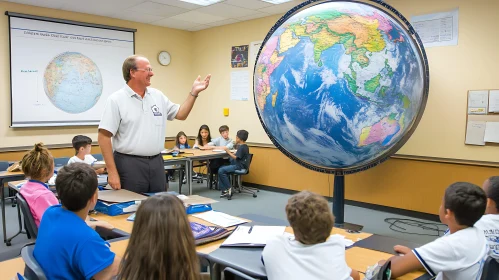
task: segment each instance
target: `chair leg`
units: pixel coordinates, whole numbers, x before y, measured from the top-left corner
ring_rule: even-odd
[[[252,194],[252,195],[255,199],[257,196],[256,192],[259,192],[259,190],[257,189],[243,186],[242,181],[242,176],[238,176],[238,180],[239,192],[250,194]]]

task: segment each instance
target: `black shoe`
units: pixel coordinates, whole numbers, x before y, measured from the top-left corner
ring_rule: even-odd
[[[221,198],[227,197],[229,195],[229,191],[225,190],[227,191],[222,191],[220,197]]]

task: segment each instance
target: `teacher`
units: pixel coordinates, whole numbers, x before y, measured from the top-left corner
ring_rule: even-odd
[[[199,93],[208,87],[211,76],[209,74],[203,81],[199,75],[195,80],[185,102],[181,105],[171,102],[161,91],[149,87],[151,78],[154,74],[148,59],[142,56],[135,55],[129,57],[124,61],[122,69],[126,85],[108,97],[98,130],[98,141],[105,161],[108,174],[108,183],[114,189],[125,189],[139,193],[158,192],[166,190],[166,180],[163,159],[160,153],[164,149],[166,122],[174,119],[185,120],[189,114]]]

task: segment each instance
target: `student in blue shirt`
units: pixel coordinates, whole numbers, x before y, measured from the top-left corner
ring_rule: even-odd
[[[117,274],[121,258],[116,256],[110,249],[108,244],[91,228],[85,223],[89,210],[94,208],[98,197],[97,176],[94,170],[88,165],[84,163],[75,163],[60,168],[56,181],[56,189],[62,204],[49,207],[44,214],[39,229],[34,251],[34,257],[40,265],[48,279],[111,279]]]

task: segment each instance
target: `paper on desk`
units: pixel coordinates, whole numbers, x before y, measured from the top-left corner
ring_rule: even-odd
[[[486,122],[484,121],[473,121],[469,120],[467,126],[466,131],[465,144],[478,145],[485,145],[484,137],[485,135],[486,126]]]
[[[499,122],[486,122],[486,126],[485,131],[484,141],[487,142],[499,143]]]
[[[199,218],[208,222],[225,228],[228,227],[234,226],[240,224],[247,223],[247,221],[241,219],[221,212],[211,211],[201,213],[197,214],[193,214],[193,216]]]
[[[223,242],[221,246],[265,246],[270,239],[283,234],[285,229],[285,226],[238,226],[238,228]]]
[[[121,190],[108,190],[100,191],[98,194],[98,199],[102,201],[105,201],[113,203],[119,203],[133,201],[139,201],[143,200],[147,198],[147,196],[146,196],[129,191],[124,189],[119,189]]]
[[[343,240],[345,247],[349,247],[353,245],[355,242],[349,239],[345,238],[346,237],[340,234],[332,234],[334,235],[330,235],[330,237],[332,236],[336,236],[341,238]],[[284,232],[283,235],[291,240],[295,238],[293,234],[286,232]]]

